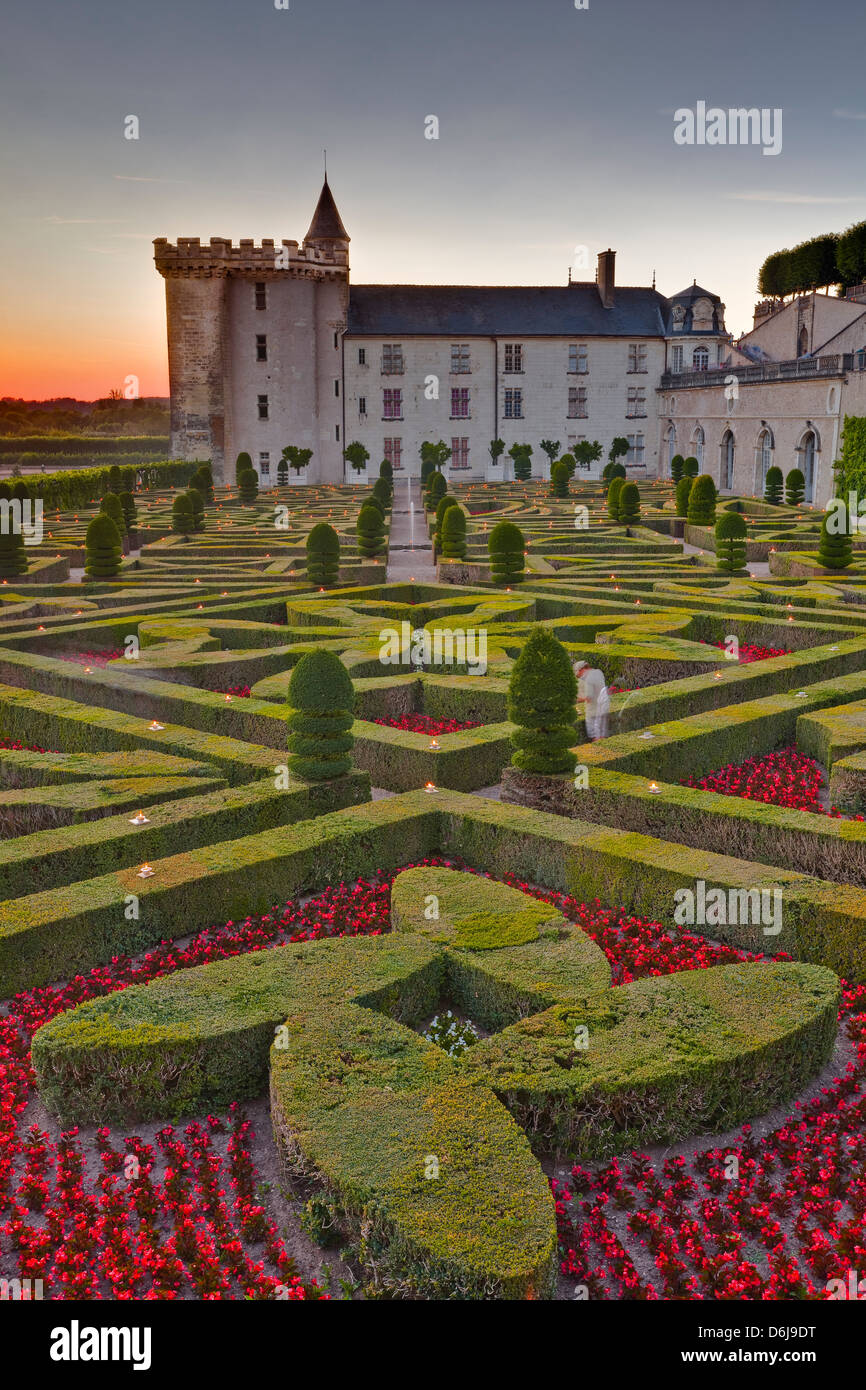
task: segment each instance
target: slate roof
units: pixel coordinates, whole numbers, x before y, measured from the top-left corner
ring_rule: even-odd
[[[343,224],[326,177],[310,227],[305,238],[305,243],[317,240],[343,240],[348,242],[350,239]]]
[[[668,306],[664,296],[650,288],[616,287],[614,308],[604,310],[595,282],[581,282],[562,287],[520,287],[392,285],[349,285],[348,334],[394,337],[421,335],[448,337],[497,336],[568,336],[573,338],[604,336],[663,337]]]

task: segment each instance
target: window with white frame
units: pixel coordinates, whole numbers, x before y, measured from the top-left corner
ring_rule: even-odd
[[[523,418],[523,393],[522,389],[507,388],[505,391],[505,400],[504,415],[506,419],[518,419]]]
[[[404,370],[404,364],[402,348],[402,344],[383,344],[382,351],[382,374],[402,374]]]
[[[697,426],[692,437],[692,452],[694,456],[698,461],[699,467],[702,470],[704,458],[705,442],[705,433],[702,427]]]
[[[452,451],[451,455],[450,464],[451,469],[469,469],[469,441],[467,437],[453,437],[451,441],[451,447]]]
[[[459,374],[469,373],[471,371],[470,354],[470,344],[451,344],[451,372]]]
[[[630,344],[628,350],[628,373],[646,373],[647,369],[647,349],[645,344]]]
[[[692,366],[694,371],[707,371],[709,364],[709,354],[708,349],[704,346],[700,346],[694,349]]]
[[[639,433],[626,436],[629,448],[626,457],[626,465],[639,466],[644,463],[645,441],[644,433]]]
[[[259,452],[259,473],[261,478],[268,478],[270,475],[270,456],[269,452]]]
[[[504,371],[507,373],[521,373],[523,370],[523,345],[519,343],[506,343],[504,355]]]
[[[387,420],[390,419],[402,419],[402,389],[397,389],[385,388],[383,391],[383,418]]]
[[[470,392],[468,388],[452,388],[451,393],[451,419],[457,419],[470,418]]]
[[[641,418],[646,416],[646,388],[638,387],[628,387],[626,418]]]
[[[386,437],[384,440],[384,457],[391,465],[393,470],[396,471],[402,468],[402,440],[398,437]]]
[[[568,418],[586,418],[588,414],[588,391],[586,387],[570,387],[568,391]]]
[[[588,371],[588,349],[586,344],[569,344],[569,365],[568,369],[569,373],[578,374],[586,374]]]
[[[670,369],[673,374],[680,374],[683,370],[683,348],[682,344],[672,346],[671,350]]]

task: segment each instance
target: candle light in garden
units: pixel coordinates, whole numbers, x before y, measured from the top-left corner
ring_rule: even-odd
[[[155,871],[149,864],[145,863],[141,867],[138,872],[137,876],[143,879],[153,876]]]
[[[148,727],[149,731],[159,731],[163,730],[165,726],[154,719]]]
[[[130,824],[139,826],[150,823],[149,818],[145,815],[143,811],[139,811],[129,822]]]

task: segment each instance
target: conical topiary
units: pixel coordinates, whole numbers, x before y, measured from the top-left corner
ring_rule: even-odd
[[[618,476],[613,476],[609,485],[607,493],[607,508],[609,516],[614,520],[618,520],[619,502],[619,496],[625,484],[624,479]]]
[[[119,496],[125,525],[127,532],[135,528],[137,521],[137,510],[133,493],[126,491],[122,491]]]
[[[297,777],[310,781],[323,781],[344,775],[352,766],[351,752],[354,744],[351,728],[354,720],[354,687],[346,669],[335,652],[316,650],[303,656],[293,670],[288,686],[289,771]]]
[[[746,559],[746,545],[747,525],[742,515],[734,511],[724,511],[715,523],[715,545],[718,569],[731,573],[743,569]]]
[[[682,477],[684,472],[684,457],[680,454],[675,454],[671,460],[671,478],[676,485]]]
[[[548,775],[573,773],[576,759],[573,749],[579,737],[575,719],[577,684],[568,652],[546,628],[537,628],[532,631],[515,663],[510,676],[507,706],[508,719],[518,727],[510,738],[515,751],[511,759],[512,765],[523,772]]]
[[[196,471],[190,480],[190,486],[195,488],[200,493],[206,504],[210,505],[214,504],[214,488],[212,471],[209,465],[203,464]]]
[[[253,466],[250,454],[246,452],[242,452],[237,455],[236,464],[236,479],[239,483],[241,473],[247,470],[252,470]]]
[[[846,568],[851,564],[853,556],[853,545],[848,522],[848,512],[846,508],[840,507],[822,517],[818,556],[820,564],[826,569],[839,570]],[[828,529],[828,522],[834,529]]]
[[[620,523],[626,525],[635,525],[640,519],[641,514],[640,493],[637,484],[633,482],[626,482],[621,488],[618,498],[617,518]]]
[[[205,516],[204,501],[200,492],[195,487],[191,486],[187,489],[187,495],[190,501],[193,513],[194,529],[197,533],[205,530]]]
[[[172,508],[172,530],[186,537],[190,536],[195,531],[195,523],[192,503],[187,493],[182,491],[175,497]]]
[[[306,544],[307,576],[310,582],[320,587],[332,585],[338,581],[340,557],[340,542],[338,534],[328,523],[320,522],[312,528],[307,538]]]
[[[122,487],[122,478],[120,466],[115,464],[109,468],[108,482],[109,490],[115,493],[120,494]]]
[[[362,555],[366,557],[374,557],[380,554],[384,547],[384,538],[385,530],[383,517],[381,512],[377,506],[368,501],[360,509],[356,524],[356,530],[358,547]]]
[[[436,509],[436,514],[433,537],[436,545],[441,548],[441,533],[442,523],[447,510],[455,506],[459,505],[456,498],[447,494],[440,499]]]
[[[524,575],[525,559],[524,555],[525,541],[523,533],[513,522],[501,521],[495,525],[489,535],[488,546],[492,579],[494,583],[510,585],[522,582]]]
[[[15,522],[15,513],[9,504],[13,501],[13,490],[6,481],[0,483],[0,500],[8,505],[0,509],[0,574],[0,578],[13,578],[27,572],[29,564],[22,532]]]
[[[379,468],[379,477],[386,479],[389,483],[393,483],[393,467],[391,461],[387,459],[383,459]]]
[[[799,506],[803,501],[805,493],[805,478],[803,473],[798,467],[789,471],[785,478],[785,496],[787,504],[791,506]]]
[[[687,517],[690,493],[694,484],[694,479],[689,474],[684,474],[677,483],[675,493],[677,515],[681,517]]]
[[[710,525],[715,521],[716,493],[715,485],[712,478],[709,474],[703,474],[695,479],[688,499],[688,521],[695,525]]]
[[[241,501],[247,503],[254,502],[258,494],[258,478],[254,469],[250,467],[238,473],[238,490]]]
[[[571,475],[568,465],[561,458],[552,464],[550,472],[550,492],[552,496],[560,498],[567,498],[569,494],[569,486]]]
[[[125,520],[120,498],[118,494],[112,491],[108,491],[101,500],[100,510],[112,519],[122,538],[126,532]]]
[[[106,512],[99,512],[88,525],[85,541],[86,552],[85,575],[92,579],[112,579],[120,572],[123,556],[121,535],[112,518]]]
[[[697,458],[693,456],[689,456],[684,459],[683,470],[683,476],[689,476],[696,479],[699,474],[699,462]]]
[[[428,509],[434,509],[447,491],[447,482],[443,474],[439,470],[434,470],[428,475],[426,489],[425,502]]]
[[[444,558],[461,560],[466,558],[466,516],[463,510],[458,504],[447,509],[442,522],[441,535],[441,552]]]
[[[782,501],[783,485],[783,477],[782,470],[774,464],[767,471],[764,488],[764,501],[773,505],[780,505]]]
[[[389,482],[386,478],[378,477],[373,486],[372,495],[382,503],[386,511],[390,508],[392,499],[392,488]]]

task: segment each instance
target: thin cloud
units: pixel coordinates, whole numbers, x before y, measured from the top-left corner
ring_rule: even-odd
[[[56,225],[95,225],[122,224],[126,219],[70,218],[62,217],[55,215],[50,215],[41,220]]]
[[[148,183],[177,184],[188,184],[189,180],[179,180],[142,176],[113,175],[114,180]]]
[[[754,191],[739,193],[730,193],[724,196],[733,200],[760,203],[814,205],[855,203],[863,200],[863,195],[841,196],[828,196],[765,191]]]
[[[835,108],[832,113],[833,117],[839,119],[861,121],[866,121],[866,111],[856,111],[845,108]]]

